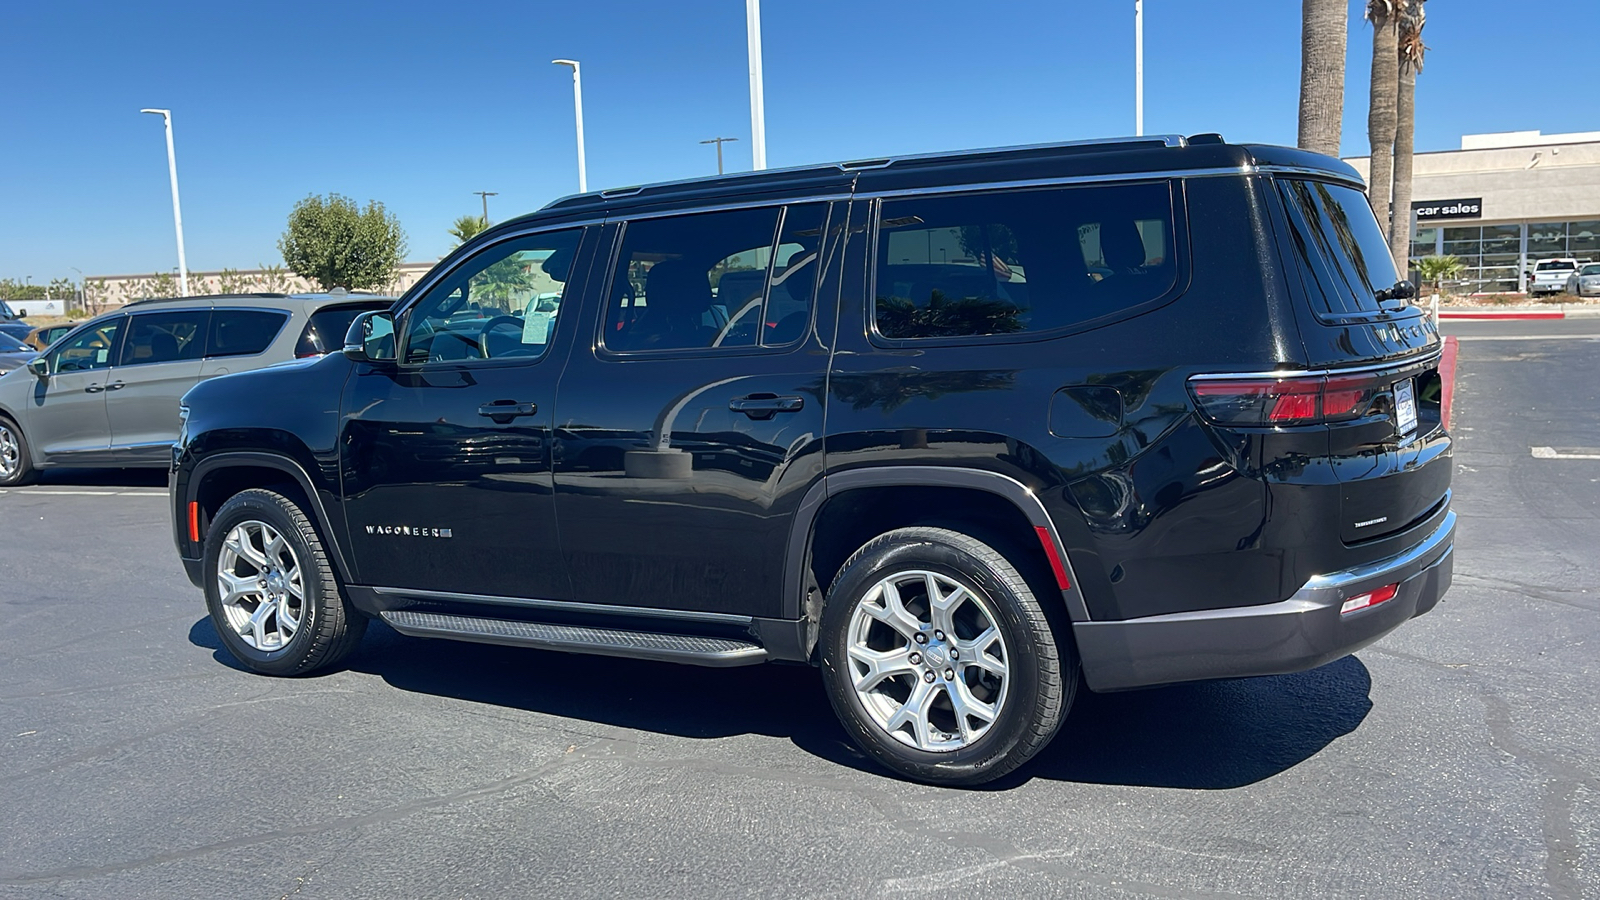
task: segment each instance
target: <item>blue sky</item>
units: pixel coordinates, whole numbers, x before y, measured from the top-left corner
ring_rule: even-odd
[[[715,149],[696,142],[719,135],[741,138],[725,147],[730,170],[750,166],[744,4],[738,0],[420,3],[416,2],[17,2],[0,9],[0,108],[9,136],[0,146],[0,276],[20,279],[173,270],[176,265],[161,120],[136,112],[146,105],[173,109],[189,266],[195,271],[281,262],[274,245],[292,204],[310,193],[336,192],[388,205],[408,232],[411,260],[432,260],[449,249],[449,222],[480,209],[475,190],[492,190],[491,218],[506,219],[576,190],[570,75],[548,60],[569,56],[583,61],[589,186],[598,188],[715,173]],[[1133,130],[1133,0],[924,0],[878,4],[860,0],[767,0],[763,7],[768,163],[777,166],[889,154],[1130,134]],[[1531,0],[1515,10],[1496,0],[1435,0],[1426,34],[1431,53],[1418,87],[1418,150],[1454,149],[1463,133],[1542,128],[1547,133],[1600,129],[1600,100],[1572,52],[1532,59],[1523,50],[1536,42],[1595,33],[1600,7],[1594,0]],[[1206,0],[1146,0],[1146,131],[1221,132],[1232,141],[1295,142],[1300,2],[1283,0],[1241,6]],[[1353,0],[1344,143],[1346,155],[1366,153],[1365,112],[1371,33]]]

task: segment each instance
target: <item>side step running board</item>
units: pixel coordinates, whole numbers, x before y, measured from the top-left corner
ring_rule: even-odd
[[[756,643],[727,638],[705,637],[593,627],[563,625],[416,611],[384,611],[381,618],[397,631],[408,636],[440,638],[570,652],[615,656],[718,667],[749,665],[767,661],[767,651]]]

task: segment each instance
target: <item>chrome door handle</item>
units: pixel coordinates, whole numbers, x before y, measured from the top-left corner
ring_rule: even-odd
[[[767,393],[759,393],[731,400],[728,407],[731,411],[743,413],[753,419],[763,420],[773,418],[778,412],[793,412],[801,410],[804,405],[804,398],[799,396],[783,396]]]
[[[116,391],[121,389],[126,386],[124,382],[120,381],[116,381],[106,385],[105,389],[108,391]]]
[[[479,406],[479,415],[487,417],[498,424],[508,424],[517,417],[534,416],[537,412],[537,404],[530,402],[519,402],[511,400],[500,400]]]
[[[97,383],[92,383],[84,388],[86,393],[99,393],[104,391],[105,387]]]

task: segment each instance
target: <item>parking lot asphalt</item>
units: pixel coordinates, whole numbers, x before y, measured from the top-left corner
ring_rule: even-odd
[[[812,669],[776,666],[715,670],[404,638],[375,624],[348,668],[319,677],[279,681],[244,673],[226,656],[172,550],[160,473],[65,473],[0,498],[0,897],[281,897],[896,896],[912,894],[1018,897],[1600,897],[1600,462],[1577,451],[1600,448],[1600,320],[1544,340],[1543,323],[1447,323],[1446,333],[1464,334],[1456,402],[1458,539],[1455,585],[1438,608],[1366,650],[1309,673],[1081,697],[1059,738],[1034,763],[987,790],[945,790],[909,784],[880,773],[849,746]],[[1565,454],[1534,458],[1534,445]]]

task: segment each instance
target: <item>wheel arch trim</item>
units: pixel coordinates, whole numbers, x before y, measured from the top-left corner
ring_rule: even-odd
[[[243,467],[272,468],[289,475],[299,486],[309,502],[309,512],[322,533],[341,580],[350,584],[353,574],[347,562],[339,532],[323,504],[319,493],[303,466],[289,456],[263,451],[223,451],[201,458],[189,471],[181,504],[175,514],[186,509],[188,503],[196,499],[199,487],[209,475],[221,469]]]
[[[848,470],[824,475],[804,495],[796,511],[789,535],[785,558],[783,617],[798,620],[806,615],[804,597],[809,550],[813,540],[817,518],[826,501],[853,490],[883,487],[941,487],[973,489],[997,495],[1011,503],[1035,529],[1045,529],[1064,568],[1069,586],[1059,593],[1073,623],[1088,621],[1089,615],[1072,563],[1057,528],[1034,491],[1018,480],[1002,473],[972,468],[935,466],[882,466]]]

